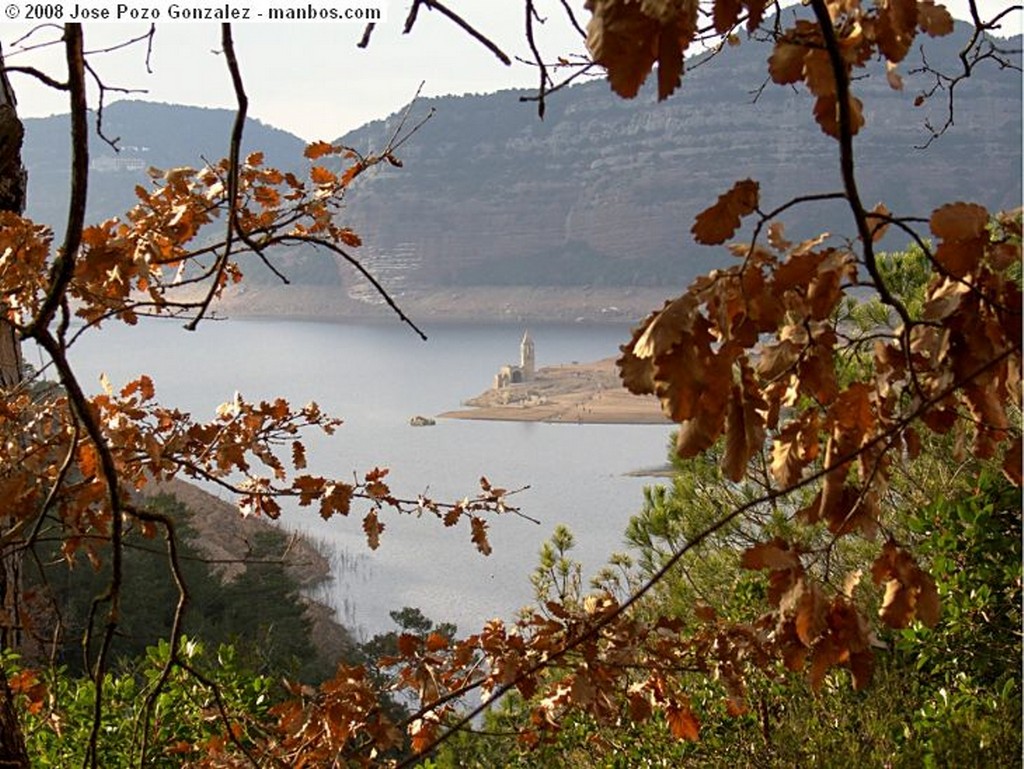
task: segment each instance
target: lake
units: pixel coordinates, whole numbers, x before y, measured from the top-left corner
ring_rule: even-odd
[[[378,466],[389,467],[392,492],[399,496],[455,500],[476,494],[481,475],[508,489],[530,486],[510,500],[541,525],[511,515],[490,519],[491,556],[483,556],[471,545],[468,525],[446,530],[439,521],[386,513],[380,549],[372,553],[366,546],[360,515],[323,522],[312,509],[287,509],[281,525],[308,533],[336,548],[337,576],[326,597],[338,610],[340,619],[365,635],[392,627],[387,612],[406,606],[418,607],[430,618],[454,622],[467,634],[493,615],[508,619],[533,597],[529,579],[541,545],[559,522],[570,526],[576,537],[575,556],[585,565],[585,578],[601,566],[611,552],[622,549],[623,528],[642,503],[642,488],[651,480],[626,476],[630,471],[664,464],[671,427],[656,425],[587,425],[439,420],[434,427],[410,427],[412,415],[436,416],[489,387],[499,365],[517,361],[523,325],[434,325],[425,343],[401,325],[270,320],[232,320],[207,323],[195,332],[185,331],[177,321],[150,321],[133,328],[109,322],[100,333],[88,333],[74,346],[72,358],[85,385],[95,391],[102,371],[116,387],[144,372],[154,377],[158,399],[206,421],[237,389],[249,400],[282,396],[297,406],[312,400],[345,423],[334,436],[307,435],[310,471],[347,479]],[[629,336],[628,327],[540,324],[528,328],[535,341],[538,366],[610,357]]]

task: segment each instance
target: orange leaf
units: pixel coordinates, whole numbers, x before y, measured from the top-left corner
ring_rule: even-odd
[[[835,95],[823,95],[816,100],[813,112],[816,120],[823,132],[834,138],[840,138],[838,100]],[[864,124],[863,105],[859,99],[851,95],[849,99],[850,109],[850,134],[855,136]]]
[[[313,166],[310,170],[310,177],[313,182],[317,184],[324,185],[332,184],[337,181],[337,177],[329,170],[321,166]]]
[[[778,84],[792,84],[801,81],[803,77],[804,60],[809,50],[803,45],[785,41],[778,41],[775,46],[768,60],[768,68],[772,81]]]
[[[435,652],[448,647],[449,643],[447,638],[441,634],[436,632],[432,632],[427,636],[426,643],[426,647],[428,651]]]
[[[872,242],[877,242],[883,238],[889,227],[889,222],[882,217],[891,216],[891,213],[884,203],[879,202],[866,216],[871,230],[871,236]]]
[[[738,20],[742,5],[741,0],[716,0],[713,11],[713,17],[715,29],[719,34],[723,34],[731,30]]]
[[[379,546],[379,537],[385,527],[378,519],[376,510],[372,510],[364,517],[363,524],[363,529],[366,534],[368,545],[372,550],[376,550]]]
[[[917,9],[920,28],[932,37],[944,36],[953,32],[954,26],[954,21],[948,10],[942,5],[936,5],[933,0],[919,0]]]
[[[492,551],[486,533],[487,525],[486,521],[474,515],[471,519],[472,541],[476,546],[479,552],[485,555],[490,555]]]
[[[799,558],[796,553],[789,549],[785,542],[777,541],[769,543],[760,543],[747,549],[741,556],[741,567],[754,570],[766,569],[779,570],[799,568],[801,564]]]
[[[719,197],[716,203],[698,215],[691,230],[697,242],[707,245],[715,245],[723,243],[734,234],[740,223],[741,217],[748,215],[756,210],[759,202],[759,184],[753,180],[747,179],[738,182],[728,191]]]
[[[681,706],[673,704],[665,708],[665,715],[672,734],[678,739],[692,741],[698,741],[700,723],[688,706]]]
[[[940,207],[934,211],[930,219],[930,230],[938,237],[944,240],[964,241],[984,237],[989,219],[989,213],[984,207],[974,203],[956,202]]]
[[[334,153],[335,149],[331,144],[323,141],[318,141],[307,145],[304,151],[304,156],[309,159],[314,160],[326,155]]]
[[[421,646],[422,640],[417,636],[407,633],[401,633],[397,640],[397,646],[399,654],[404,657],[410,657],[414,655]]]
[[[851,672],[853,683],[853,687],[855,691],[862,691],[869,685],[872,678],[874,665],[874,655],[869,651],[851,653],[847,665]]]
[[[738,482],[744,477],[749,459],[762,449],[765,437],[764,419],[759,409],[766,406],[759,396],[756,384],[745,368],[742,387],[738,384],[734,385],[726,414],[726,442],[721,464],[723,471],[730,480]]]

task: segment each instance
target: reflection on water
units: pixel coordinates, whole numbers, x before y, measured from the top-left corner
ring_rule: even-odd
[[[455,500],[476,493],[481,475],[504,488],[530,487],[512,498],[539,526],[512,515],[490,521],[491,557],[480,556],[471,544],[468,527],[446,529],[439,521],[387,514],[379,551],[367,551],[358,519],[322,521],[308,509],[287,511],[282,522],[335,545],[336,578],[330,600],[342,619],[370,634],[389,626],[388,611],[414,605],[433,619],[455,621],[467,633],[491,615],[508,618],[532,597],[528,578],[541,544],[559,522],[569,525],[577,537],[576,555],[591,573],[620,545],[626,521],[639,508],[644,479],[624,476],[631,470],[662,465],[670,428],[662,426],[536,424],[441,420],[433,427],[410,427],[408,420],[414,414],[433,415],[454,408],[489,385],[498,366],[517,358],[523,327],[510,325],[439,325],[425,344],[401,326],[256,320],[211,323],[192,333],[173,322],[145,323],[133,328],[110,323],[102,333],[84,336],[72,353],[86,385],[98,388],[98,373],[105,372],[115,386],[144,372],[154,377],[160,400],[206,419],[237,390],[250,399],[283,396],[296,405],[313,400],[346,422],[334,437],[307,435],[310,471],[348,479],[376,467],[389,467],[392,490],[399,496]],[[531,327],[539,366],[613,356],[629,335],[626,328],[563,325]]]

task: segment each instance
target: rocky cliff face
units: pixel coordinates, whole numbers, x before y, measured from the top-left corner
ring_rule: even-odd
[[[748,40],[707,61],[691,61],[680,92],[659,105],[649,88],[631,103],[615,97],[602,79],[551,95],[543,122],[532,104],[519,102],[526,92],[425,99],[412,106],[410,123],[432,109],[435,115],[398,152],[405,168],[382,165],[357,180],[343,214],[366,244],[356,252],[396,297],[432,315],[455,311],[471,296],[481,296],[492,317],[529,317],[531,312],[502,297],[535,293],[598,297],[585,309],[566,306],[567,318],[599,316],[627,291],[679,291],[695,276],[731,259],[724,249],[694,246],[688,232],[695,216],[740,178],[760,181],[762,210],[770,210],[798,194],[840,190],[836,144],[816,127],[807,94],[765,82],[770,43]],[[943,92],[915,108],[915,95],[935,82],[911,73],[921,54],[914,53],[902,66],[905,90],[892,91],[878,66],[854,88],[866,106],[867,125],[856,139],[857,167],[865,203],[883,200],[896,215],[927,216],[934,207],[952,200],[975,200],[994,210],[1021,204],[1021,96],[1019,74],[985,63],[956,88],[955,125],[925,151],[916,148],[929,140],[926,124],[942,125],[949,107]],[[144,166],[196,165],[225,152],[232,112],[123,101],[108,107],[103,124],[127,149],[119,157],[95,139],[91,217],[113,216],[134,204],[133,186],[145,179]],[[30,170],[30,216],[60,224],[67,204],[67,117],[27,121],[25,158]],[[324,255],[290,253],[284,266],[294,284],[317,287],[325,304],[344,314],[371,309],[376,297],[352,270]],[[789,236],[852,232],[852,224],[841,202],[805,204],[784,215]],[[265,150],[269,162],[284,167],[303,167],[299,138],[254,122],[246,130],[246,148]],[[340,141],[365,153],[381,149],[397,129],[402,115],[396,114],[341,137]],[[963,25],[949,38],[923,41],[929,62],[952,67],[967,30]],[[248,293],[238,304],[246,311],[265,312],[281,300],[309,314],[310,302],[274,296],[262,310]],[[269,272],[251,271],[257,285],[273,282]],[[906,240],[892,238],[885,247],[902,248]],[[1003,47],[1020,50],[1020,38]]]
[[[361,180],[348,213],[367,243],[364,253],[390,284],[403,288],[479,285],[612,286],[681,285],[727,258],[722,250],[694,246],[688,232],[695,215],[740,178],[760,181],[765,211],[800,193],[840,191],[836,143],[819,131],[811,116],[812,100],[804,93],[769,83],[763,89],[770,44],[749,40],[709,61],[691,65],[679,94],[658,105],[649,89],[633,102],[618,100],[601,80],[551,96],[544,122],[537,119],[533,106],[518,101],[526,92],[428,99],[412,106],[413,116],[434,110],[435,114],[400,154],[405,169],[384,169]],[[855,142],[865,202],[883,200],[897,214],[927,216],[934,207],[951,200],[973,199],[995,209],[1020,205],[1021,110],[1020,77],[989,67],[958,87],[955,126],[926,150],[915,149],[930,138],[925,124],[942,125],[948,105],[942,92],[919,108],[913,98],[930,83],[922,76],[909,76],[910,60],[903,67],[906,83],[902,93],[890,89],[880,68],[854,86],[867,108],[867,125]],[[786,218],[787,232],[803,235],[853,230],[846,209],[837,203],[802,205]],[[399,114],[342,137],[341,141],[364,152],[379,148],[398,126]],[[927,40],[929,62],[953,62],[965,28],[954,39]]]

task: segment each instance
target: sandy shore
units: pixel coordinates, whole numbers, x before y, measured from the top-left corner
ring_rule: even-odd
[[[464,403],[471,408],[446,412],[438,415],[443,418],[561,423],[650,424],[668,424],[656,398],[652,396],[635,396],[624,390],[612,358],[593,363],[564,365],[541,368],[532,381],[497,390],[491,389]]]

